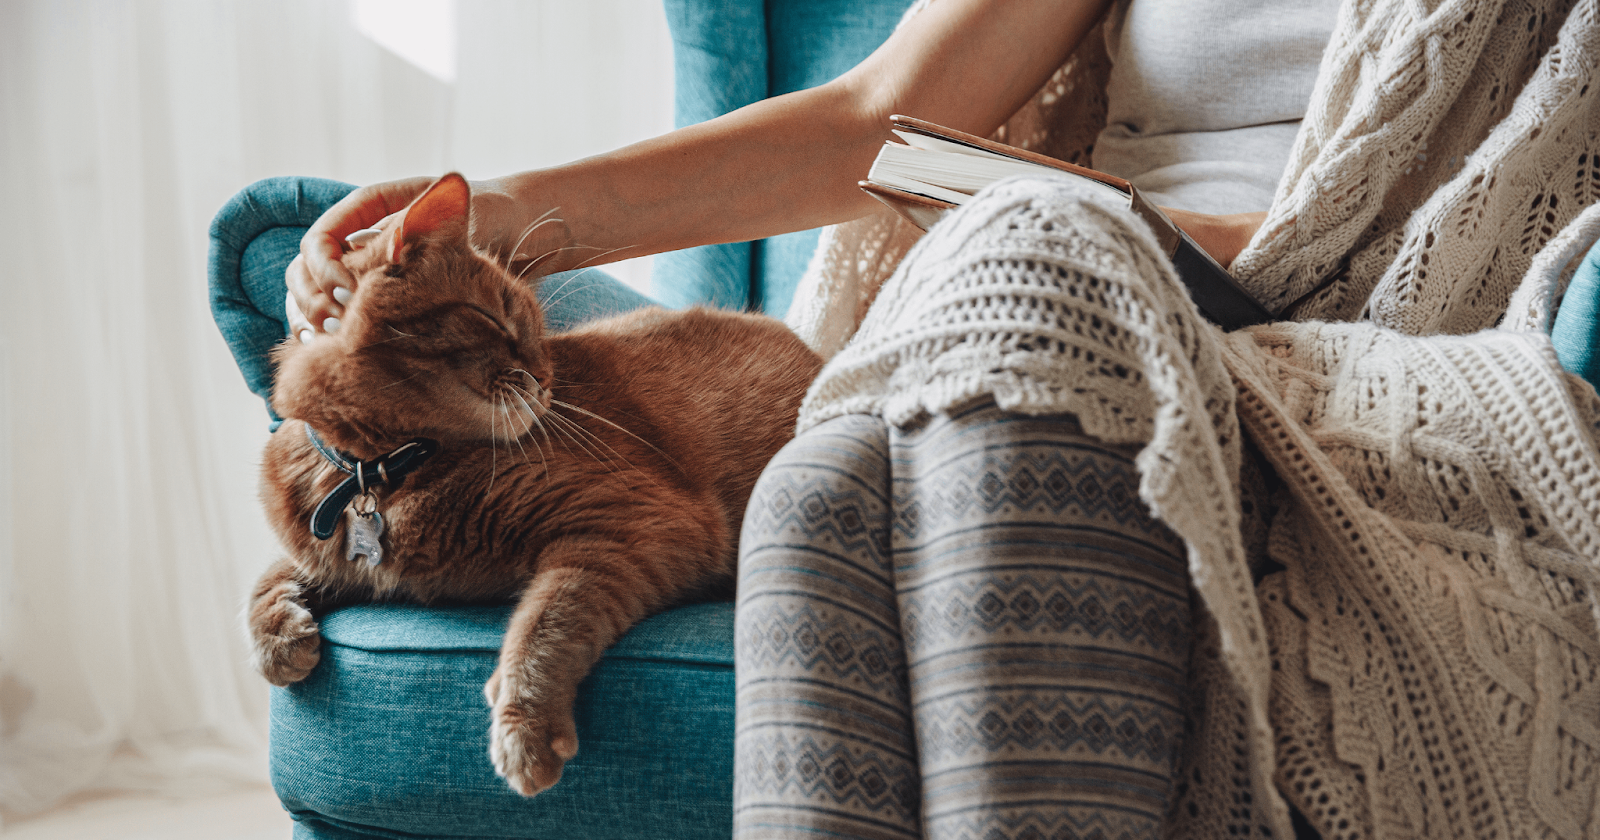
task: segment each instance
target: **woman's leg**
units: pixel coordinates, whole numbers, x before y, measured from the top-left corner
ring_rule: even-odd
[[[924,835],[930,838],[1157,838],[1172,789],[1182,733],[1190,632],[1189,591],[1183,544],[1150,516],[1137,495],[1138,476],[1129,447],[1109,447],[1084,434],[1072,417],[1032,417],[1003,412],[986,399],[910,429],[889,429],[894,514],[891,544],[919,757]]]
[[[1131,452],[1087,437],[1071,417],[1028,417],[1002,412],[987,400],[910,430],[887,428],[877,418],[849,415],[802,434],[772,462],[752,497],[743,536],[736,656],[738,671],[735,832],[741,840],[815,833],[865,837],[998,838],[1156,837],[1169,799],[1182,731],[1190,625],[1187,577],[1182,543],[1150,517],[1139,499]]]
[[[751,497],[742,534],[735,646],[737,685],[734,834],[741,840],[805,835],[901,840],[920,837],[917,768],[890,555],[890,491],[886,429],[878,419],[854,414],[826,423],[797,438],[771,461]]]

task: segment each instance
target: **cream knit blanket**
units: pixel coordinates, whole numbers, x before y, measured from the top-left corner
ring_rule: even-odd
[[[1204,620],[1193,669],[1193,718],[1172,837],[1292,836],[1281,793],[1329,837],[1600,837],[1600,461],[1600,401],[1590,386],[1560,372],[1543,334],[1575,260],[1600,231],[1600,151],[1600,21],[1595,2],[1443,2],[1356,0],[1343,8],[1301,136],[1267,223],[1234,270],[1261,297],[1298,319],[1367,320],[1361,324],[1285,323],[1224,336],[1200,320],[1141,225],[1053,182],[1015,180],[994,188],[911,251],[811,391],[800,425],[860,410],[899,422],[985,392],[1015,411],[1078,413],[1087,431],[1114,442],[1142,441],[1140,495],[1185,542]],[[878,220],[833,232],[814,266],[835,271],[795,305],[801,330],[826,352],[838,348],[906,240]],[[1264,551],[1289,571],[1252,582],[1250,523],[1271,520]],[[1273,476],[1240,485],[1241,431]],[[1070,74],[1053,82],[1057,102],[1076,88]]]

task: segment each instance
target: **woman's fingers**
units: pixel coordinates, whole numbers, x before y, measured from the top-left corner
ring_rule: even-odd
[[[308,339],[304,332],[330,332],[337,328],[338,320],[343,314],[343,303],[349,300],[349,290],[354,288],[355,280],[339,260],[337,252],[330,260],[324,253],[319,260],[307,259],[308,245],[302,242],[302,253],[293,259],[287,269],[285,277],[288,295],[286,310],[292,333],[304,340]],[[323,268],[322,277],[315,276],[309,266],[320,262]]]
[[[290,334],[296,337],[302,343],[309,343],[315,335],[308,320],[301,310],[292,292],[286,294],[285,312]]]
[[[300,253],[286,270],[286,287],[312,333],[336,331],[344,308],[357,283],[341,261],[346,237],[376,226],[385,218],[403,209],[433,181],[428,177],[416,177],[366,186],[353,191],[331,207],[309,228],[301,240]]]

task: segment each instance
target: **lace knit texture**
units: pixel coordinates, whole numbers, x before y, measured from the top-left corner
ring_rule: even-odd
[[[1466,337],[1412,338],[1364,324],[1271,326],[1229,337],[1228,361],[1239,385],[1240,420],[1288,488],[1294,508],[1274,521],[1269,552],[1288,569],[1260,585],[1272,654],[1271,714],[1277,748],[1277,784],[1326,837],[1593,837],[1600,829],[1595,817],[1600,771],[1600,648],[1593,595],[1600,586],[1600,400],[1585,382],[1561,372],[1543,334],[1492,332]]]
[[[862,325],[813,386],[800,426],[849,412],[878,413],[895,423],[987,392],[1013,411],[1078,413],[1087,432],[1113,442],[1143,442],[1140,495],[1186,543],[1194,586],[1205,611],[1192,666],[1192,732],[1170,837],[1292,836],[1280,790],[1328,837],[1600,837],[1600,636],[1594,596],[1600,559],[1600,459],[1595,449],[1600,403],[1590,387],[1560,372],[1543,334],[1576,258],[1600,234],[1600,199],[1600,25],[1595,2],[1357,2],[1344,6],[1292,161],[1262,231],[1233,268],[1266,301],[1299,319],[1370,319],[1363,325],[1281,324],[1223,337],[1200,321],[1139,224],[1051,181],[1013,180],[990,190],[911,250],[868,310],[865,305],[905,244],[869,222],[833,232],[812,268],[843,271],[840,283],[812,285],[791,322],[827,354]],[[1285,486],[1266,551],[1290,570],[1253,589],[1239,525],[1239,424]],[[1462,338],[1403,336],[1482,331]],[[1071,72],[1051,84],[1077,91]]]

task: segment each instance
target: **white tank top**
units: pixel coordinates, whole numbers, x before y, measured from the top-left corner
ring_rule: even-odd
[[[1109,104],[1107,126],[1099,136],[1092,156],[1095,168],[1130,179],[1157,204],[1206,213],[1230,213],[1266,210],[1283,172],[1337,16],[1338,0],[1117,0],[1106,26],[1107,47],[1113,64],[1107,87]]]

